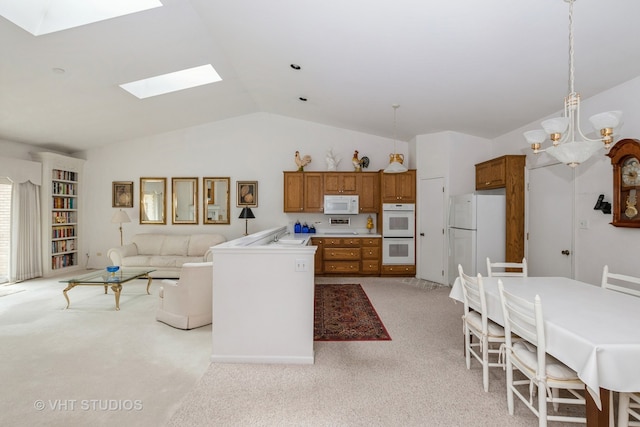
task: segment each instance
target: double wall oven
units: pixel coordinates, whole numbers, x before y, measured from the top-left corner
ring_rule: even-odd
[[[415,264],[415,204],[390,204],[384,203],[382,213],[382,222],[383,264],[387,265],[392,264]]]

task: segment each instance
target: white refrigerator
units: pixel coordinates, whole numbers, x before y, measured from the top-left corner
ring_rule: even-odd
[[[449,205],[448,238],[449,284],[453,284],[458,274],[458,264],[462,264],[465,274],[476,275],[479,271],[483,276],[487,276],[486,265],[486,258],[490,257],[494,261],[505,261],[506,217],[506,197],[502,194],[484,194],[476,192],[451,197]]]

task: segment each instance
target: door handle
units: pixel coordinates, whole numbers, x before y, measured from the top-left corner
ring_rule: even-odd
[[[424,233],[420,233],[420,236],[424,237],[426,235]]]
[[[570,255],[570,251],[568,250],[563,250],[560,252],[564,255],[568,256]]]

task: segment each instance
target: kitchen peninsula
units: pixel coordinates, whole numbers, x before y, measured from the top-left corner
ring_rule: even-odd
[[[285,226],[259,232],[213,247],[213,292],[212,361],[232,363],[269,363],[314,364],[313,340],[314,328],[314,262],[315,246],[309,246],[310,236],[289,235]]]

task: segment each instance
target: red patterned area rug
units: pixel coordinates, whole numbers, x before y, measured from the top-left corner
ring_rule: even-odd
[[[315,284],[314,341],[358,341],[391,340],[391,338],[366,294],[360,284]]]

